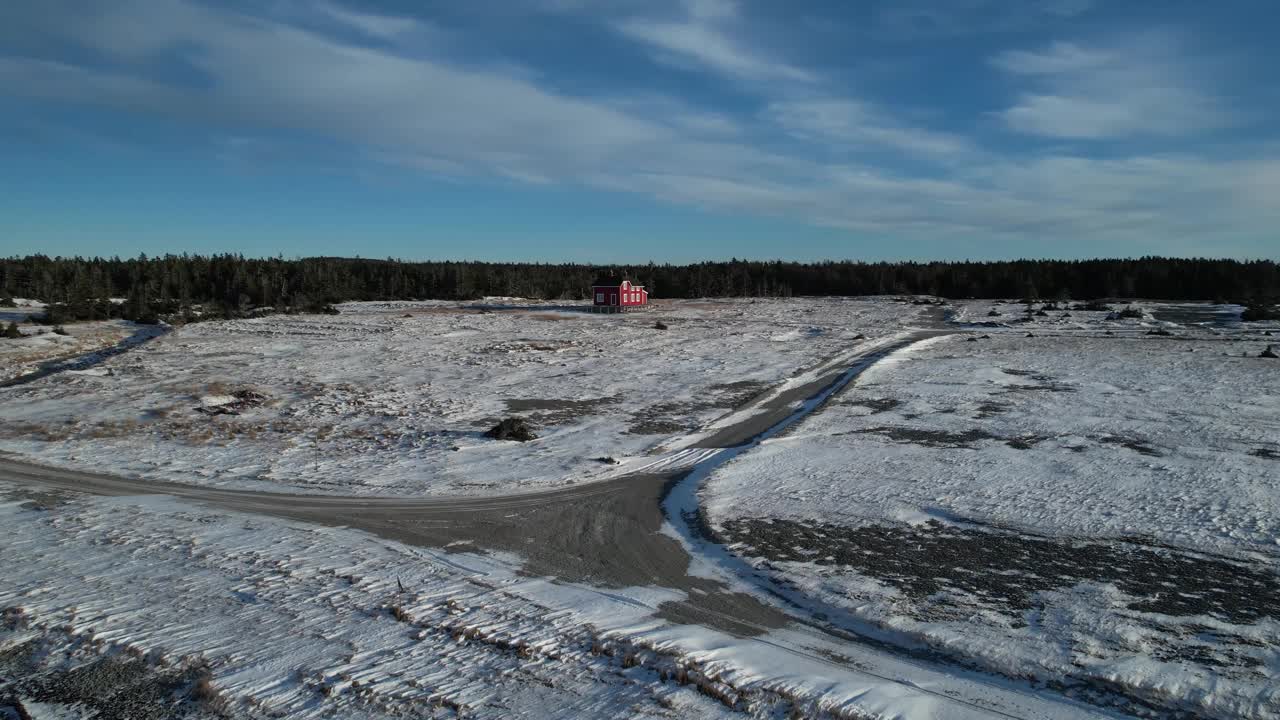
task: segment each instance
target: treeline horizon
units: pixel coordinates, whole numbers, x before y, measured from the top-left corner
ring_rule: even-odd
[[[1118,259],[895,262],[830,261],[812,262],[737,260],[674,264],[612,265],[567,263],[511,263],[472,261],[410,261],[328,257],[296,258],[253,258],[235,254],[185,255],[128,258],[23,256],[0,259],[0,297],[23,297],[88,309],[91,316],[106,298],[127,298],[124,317],[157,312],[171,313],[194,305],[211,306],[231,314],[257,307],[312,309],[334,303],[363,300],[472,300],[487,296],[511,296],[552,301],[588,299],[592,280],[609,273],[646,286],[653,298],[861,295],[928,295],[949,298],[1006,298],[1040,300],[1086,300],[1115,298],[1272,303],[1280,296],[1280,264],[1270,260],[1147,257]]]

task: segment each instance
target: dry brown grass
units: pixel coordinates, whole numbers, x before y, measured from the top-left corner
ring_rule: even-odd
[[[107,439],[136,434],[141,426],[139,420],[132,418],[127,419],[102,421],[87,427],[79,433],[79,438],[96,439]]]

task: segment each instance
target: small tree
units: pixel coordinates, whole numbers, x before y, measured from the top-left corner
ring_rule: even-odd
[[[23,336],[16,322],[11,320],[6,327],[3,333],[3,338],[14,339],[21,338]]]

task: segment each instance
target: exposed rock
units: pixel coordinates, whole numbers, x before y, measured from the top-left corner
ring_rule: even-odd
[[[486,437],[501,440],[512,440],[520,442],[525,442],[533,440],[537,437],[533,432],[527,421],[522,418],[513,417],[501,420],[498,424],[485,433]]]

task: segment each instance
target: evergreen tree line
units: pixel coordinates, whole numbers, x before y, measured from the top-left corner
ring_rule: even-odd
[[[975,262],[876,262],[832,261],[812,263],[733,260],[721,262],[627,266],[439,261],[414,262],[342,258],[252,258],[226,254],[209,256],[171,255],[130,259],[32,256],[0,259],[0,297],[27,297],[58,304],[56,321],[121,317],[147,321],[201,307],[206,315],[238,316],[264,306],[280,311],[320,311],[335,303],[354,300],[434,299],[465,300],[497,295],[550,300],[585,299],[595,278],[612,274],[646,286],[654,298],[923,294],[954,298],[1013,298],[1046,300],[1120,298],[1274,303],[1280,295],[1280,265],[1273,261],[1162,258]]]

